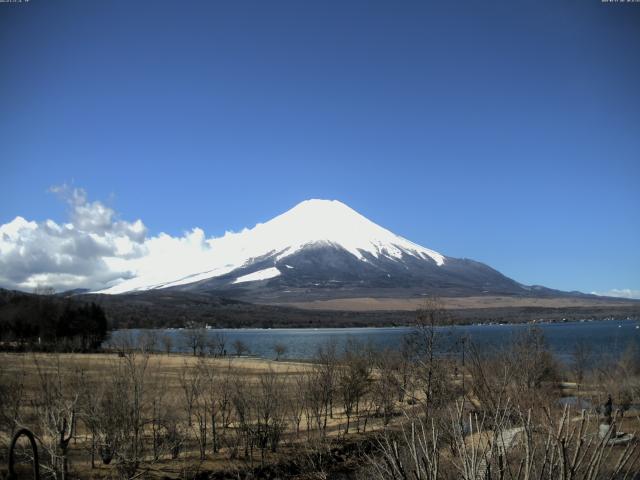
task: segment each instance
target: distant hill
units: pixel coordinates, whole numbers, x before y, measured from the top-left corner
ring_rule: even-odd
[[[145,327],[181,327],[209,325],[213,327],[228,328],[248,327],[265,328],[292,327],[301,328],[409,325],[415,321],[417,308],[422,304],[419,300],[400,309],[394,304],[382,309],[364,308],[357,302],[355,309],[349,306],[320,304],[312,308],[308,306],[255,304],[223,298],[208,294],[166,290],[151,291],[117,295],[90,294],[80,296],[81,300],[95,302],[105,308],[114,328]],[[444,301],[452,323],[500,322],[528,322],[542,319],[554,321],[590,319],[640,317],[640,302],[616,300],[597,302],[578,301],[572,304],[547,302],[525,304],[492,302],[484,304],[467,298],[451,299],[447,297]]]
[[[225,328],[251,327],[262,328],[293,327],[301,328],[410,325],[415,319],[420,302],[417,298],[411,303],[398,305],[398,299],[388,299],[390,304],[376,309],[363,306],[362,302],[372,300],[355,299],[345,300],[355,302],[355,307],[341,303],[329,304],[321,301],[313,306],[304,307],[252,304],[209,294],[164,290],[151,291],[117,295],[91,294],[57,294],[52,302],[61,309],[68,298],[76,304],[94,303],[102,307],[107,317],[109,328],[163,328],[201,326]],[[443,299],[452,323],[499,322],[526,322],[542,319],[555,321],[589,319],[640,317],[640,302],[615,299],[609,301],[591,302],[580,300],[570,304],[554,299],[541,301],[534,299],[524,304],[499,302],[494,298],[485,304],[471,297]],[[0,338],[6,326],[16,322],[23,323],[27,318],[32,321],[38,306],[42,304],[42,298],[37,295],[0,289]],[[403,298],[401,302],[412,302]]]

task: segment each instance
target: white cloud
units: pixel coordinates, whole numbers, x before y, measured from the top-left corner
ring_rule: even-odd
[[[141,270],[162,258],[169,262],[165,270],[169,275],[197,264],[199,255],[209,249],[201,229],[195,229],[181,237],[174,237],[164,234],[148,238],[146,228],[141,220],[130,222],[119,219],[115,211],[99,201],[89,201],[84,190],[61,186],[50,189],[70,205],[68,223],[58,223],[49,219],[41,222],[29,221],[19,216],[8,223],[0,225],[0,287],[24,290],[30,290],[41,285],[51,286],[58,290],[77,288],[102,289],[133,277]],[[173,257],[179,264],[172,267],[170,261]]]
[[[628,289],[612,289],[608,291],[592,292],[592,294],[611,297],[615,297],[633,299],[640,299],[640,290]]]

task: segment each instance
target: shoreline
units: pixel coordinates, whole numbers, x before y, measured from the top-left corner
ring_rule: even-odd
[[[382,330],[411,329],[416,328],[416,323],[412,324],[392,325],[373,325],[353,326],[349,325],[324,327],[209,327],[211,328],[198,326],[188,327],[132,327],[115,329],[110,331],[133,331],[137,330],[146,331],[185,331],[199,329],[214,332],[226,331],[249,332],[256,331],[265,332],[290,331],[294,330],[307,331],[333,331],[356,330]],[[436,325],[437,329],[449,328],[472,327],[506,326],[515,327],[522,326],[555,325],[562,324],[567,325],[600,322],[640,322],[640,316],[635,317],[617,318],[610,317],[606,318],[570,319],[563,319],[559,320],[553,319],[535,321],[537,320],[517,322],[476,322],[468,323],[460,322]]]

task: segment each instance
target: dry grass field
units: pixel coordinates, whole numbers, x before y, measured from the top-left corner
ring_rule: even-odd
[[[344,435],[347,423],[345,408],[337,397],[327,411],[325,403],[305,404],[313,402],[304,390],[313,388],[308,382],[318,382],[318,366],[314,364],[241,357],[207,358],[186,355],[136,354],[124,358],[115,353],[78,354],[0,353],[1,379],[22,390],[17,424],[35,431],[44,444],[55,444],[56,439],[43,416],[43,402],[48,401],[60,412],[75,410],[75,425],[68,453],[69,468],[72,476],[87,477],[123,477],[113,464],[104,465],[99,456],[100,443],[108,443],[107,427],[92,425],[93,403],[100,404],[127,374],[134,377],[121,393],[128,397],[124,403],[138,401],[130,396],[133,389],[140,388],[140,443],[145,444],[139,456],[147,476],[185,478],[197,471],[215,471],[236,472],[266,464],[276,464],[288,460],[292,455],[305,457],[308,453],[307,447],[321,437],[327,445]],[[350,412],[350,432],[355,437],[377,430],[397,419],[387,418],[377,412],[374,399],[360,400],[359,413]],[[244,430],[263,421],[263,428],[275,427],[280,429],[277,447],[270,445],[261,452],[259,442],[252,439],[247,448],[255,450],[247,454]],[[179,432],[179,455],[174,455],[165,437],[173,425]],[[121,421],[131,421],[114,407],[112,412],[103,412]],[[215,452],[212,443],[212,414],[216,417],[217,434]],[[9,431],[4,425],[0,437],[5,446],[9,440]],[[251,418],[239,419],[241,409]],[[96,445],[92,468],[91,453],[92,445]],[[239,397],[245,397],[246,405],[238,405]],[[54,384],[56,392],[51,392],[46,383]],[[46,460],[46,447],[39,454]],[[153,430],[162,430],[157,439]],[[368,372],[372,379],[376,377],[376,372]]]
[[[566,297],[550,298],[521,297],[507,296],[476,296],[474,297],[446,297],[440,298],[445,309],[484,309],[526,307],[561,308],[592,307],[605,307],[613,305],[622,306],[638,306],[637,302],[630,301],[623,299]],[[415,311],[423,306],[425,300],[421,298],[348,298],[287,303],[283,305],[306,309],[317,310],[358,311]]]

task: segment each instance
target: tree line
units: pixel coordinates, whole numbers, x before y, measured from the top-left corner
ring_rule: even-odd
[[[108,322],[104,309],[95,303],[85,303],[76,301],[71,298],[56,297],[51,289],[37,289],[34,295],[15,292],[5,292],[0,298],[0,346],[4,349],[34,350],[93,351],[99,348],[108,335]]]

